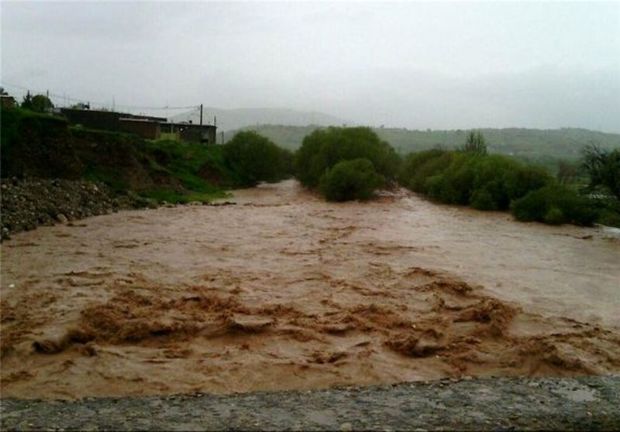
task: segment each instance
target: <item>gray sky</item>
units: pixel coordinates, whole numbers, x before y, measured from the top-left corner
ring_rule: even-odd
[[[620,133],[620,2],[604,3],[476,3],[472,2],[388,3],[262,3],[188,3],[170,2],[104,3],[1,2],[2,31],[1,82],[109,104],[143,106],[182,106],[200,104],[222,108],[278,107],[325,112],[358,123],[416,128],[529,127],[541,128],[582,127]]]

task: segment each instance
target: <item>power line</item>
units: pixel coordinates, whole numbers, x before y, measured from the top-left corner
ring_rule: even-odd
[[[200,108],[200,104],[184,106],[143,106],[127,105],[114,103],[114,107],[120,107],[128,109],[143,110],[177,110],[186,109],[197,110]],[[87,102],[95,106],[106,107],[110,105],[109,101],[106,103],[104,102],[92,101],[87,98],[77,98],[69,96],[65,94],[61,95],[56,93],[48,92],[49,96],[59,99],[78,103],[81,102]],[[46,94],[46,91],[33,90],[27,87],[11,83],[3,82],[2,87],[6,86],[39,94]]]

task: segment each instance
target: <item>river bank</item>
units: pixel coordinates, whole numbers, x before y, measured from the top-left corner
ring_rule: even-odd
[[[2,215],[1,222],[1,240],[9,239],[11,235],[24,231],[32,230],[40,226],[51,226],[58,223],[68,223],[88,217],[116,212],[125,209],[143,208],[149,205],[148,201],[133,194],[118,195],[103,183],[83,180],[49,179],[43,178],[9,179],[3,178],[0,182]]]
[[[616,376],[554,379],[499,378],[456,381],[445,380],[429,383],[417,383],[359,388],[341,388],[304,392],[263,392],[240,395],[220,396],[208,394],[180,395],[164,397],[118,398],[98,398],[75,401],[33,401],[4,399],[0,408],[2,430],[304,430],[468,430],[483,431],[514,430],[617,430],[620,426],[620,378]]]

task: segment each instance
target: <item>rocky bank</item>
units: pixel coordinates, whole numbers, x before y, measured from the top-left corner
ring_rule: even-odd
[[[0,408],[2,430],[275,430],[330,430],[334,431],[369,430],[450,430],[501,431],[524,430],[616,430],[620,427],[620,380],[618,376],[528,379],[524,378],[500,378],[406,383],[390,386],[354,387],[312,391],[266,392],[224,396],[204,394],[126,398],[91,398],[74,401],[55,401],[3,399]]]
[[[114,193],[109,187],[102,183],[78,180],[33,178],[22,179],[14,178],[0,180],[1,202],[1,240],[8,239],[14,233],[30,230],[42,225],[52,225],[56,223],[70,223],[71,221],[92,216],[111,213],[123,209],[144,207],[149,204],[148,201],[134,194],[120,195]]]

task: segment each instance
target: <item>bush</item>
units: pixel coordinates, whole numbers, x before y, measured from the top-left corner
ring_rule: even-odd
[[[583,156],[582,165],[585,169],[590,179],[589,187],[593,190],[600,186],[604,191],[613,195],[616,199],[620,201],[620,149],[616,149],[612,151],[602,149],[594,145],[591,145],[583,149]]]
[[[513,202],[511,206],[511,210],[516,219],[522,221],[537,221],[554,224],[571,223],[588,226],[592,225],[596,219],[598,213],[592,200],[578,194],[574,191],[558,184],[548,186],[529,193],[523,197]]]
[[[372,162],[364,158],[360,158],[352,160],[342,161],[336,164],[323,175],[320,180],[319,190],[325,197],[329,201],[365,200],[370,199],[373,195],[375,190],[383,185],[384,181],[383,177],[377,173]]]
[[[543,221],[548,224],[555,225],[559,225],[563,223],[566,219],[562,210],[557,207],[551,207],[547,212],[543,218]]]
[[[253,186],[262,181],[273,182],[281,180],[291,175],[291,168],[292,155],[288,151],[276,146],[273,142],[253,131],[244,131],[236,134],[223,148],[224,160],[228,167],[235,172],[241,186]]]
[[[370,128],[362,127],[349,128],[332,127],[316,130],[304,138],[302,145],[298,150],[295,156],[295,168],[296,176],[304,186],[312,188],[318,186],[323,175],[340,162],[358,159],[365,159],[370,161],[376,172],[387,179],[393,179],[397,173],[400,159],[391,146],[385,142],[381,141],[378,137]]]
[[[425,194],[429,194],[429,189],[433,182],[429,183],[427,180],[431,177],[439,174],[445,171],[455,157],[455,153],[442,150],[434,149],[408,155],[404,162],[399,175],[400,180],[403,185],[416,192]]]
[[[522,197],[529,192],[540,188],[551,182],[552,178],[549,174],[540,168],[526,166],[505,156],[480,154],[476,152],[460,152],[437,150],[431,150],[410,155],[405,160],[399,176],[401,183],[414,191],[425,194],[436,200],[450,204],[469,205],[482,210],[507,210],[512,200]]]
[[[598,203],[564,186],[556,184],[550,174],[540,167],[528,166],[508,157],[497,155],[486,155],[479,152],[449,151],[435,149],[408,155],[403,162],[398,178],[404,186],[444,203],[466,205],[482,210],[504,210],[511,209],[516,219],[524,221],[537,221],[553,224],[572,223],[580,225],[592,225],[599,215],[607,223],[618,224],[620,212],[608,202],[614,201],[610,198],[603,203]]]
[[[471,202],[471,206],[476,209],[489,211],[493,210],[497,210],[497,204],[494,200],[492,194],[488,190],[483,188],[484,189],[477,189],[472,195]]]

